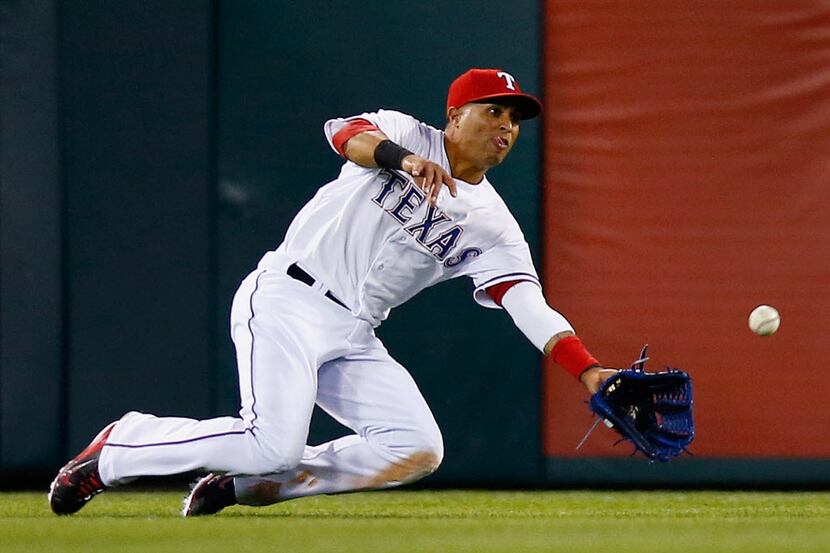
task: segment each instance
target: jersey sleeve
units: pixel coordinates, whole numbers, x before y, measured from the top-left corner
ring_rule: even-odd
[[[389,139],[401,146],[421,155],[421,151],[425,142],[423,138],[427,133],[427,126],[411,116],[392,110],[379,110],[375,112],[368,112],[349,117],[330,119],[324,125],[324,133],[331,148],[337,152],[333,139],[338,132],[351,121],[358,119],[366,120],[378,127]]]
[[[501,308],[485,290],[489,287],[509,281],[527,281],[541,287],[538,275],[533,263],[529,247],[520,230],[516,228],[509,232],[505,238],[473,259],[465,272],[472,279],[474,286],[473,298],[479,304],[487,308],[497,309]]]

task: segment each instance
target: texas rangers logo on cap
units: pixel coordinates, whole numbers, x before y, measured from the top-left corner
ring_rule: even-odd
[[[532,95],[522,92],[518,82],[514,76],[507,72],[500,69],[487,69],[473,68],[456,78],[450,86],[447,99],[447,110],[453,107],[457,108],[472,102],[480,102],[489,100],[496,102],[501,99],[508,99],[517,106],[522,119],[530,119],[536,117],[541,112],[542,106],[540,101]]]

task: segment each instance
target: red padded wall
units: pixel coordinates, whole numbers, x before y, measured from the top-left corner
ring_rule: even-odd
[[[826,366],[830,358],[830,11],[830,2],[682,1],[546,1],[545,74],[544,278],[549,302],[566,313],[589,348],[607,366],[630,364],[645,341],[651,345],[652,370],[670,364],[689,370],[695,382],[698,437],[691,451],[705,457],[830,457],[830,378]],[[544,452],[551,457],[626,455],[631,450],[611,447],[613,436],[602,427],[579,453],[573,449],[591,422],[579,386],[561,369],[548,366],[545,371]],[[747,314],[759,303],[770,303],[780,310],[783,324],[775,336],[760,338],[747,330]]]

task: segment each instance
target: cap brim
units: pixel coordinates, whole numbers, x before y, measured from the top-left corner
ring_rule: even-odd
[[[542,104],[538,99],[531,95],[523,93],[515,93],[513,94],[500,94],[481,97],[471,101],[477,103],[487,102],[494,103],[504,103],[510,105],[515,105],[518,109],[522,120],[528,120],[536,117],[542,112]]]

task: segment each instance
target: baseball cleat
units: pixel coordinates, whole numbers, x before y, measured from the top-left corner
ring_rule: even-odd
[[[104,491],[106,487],[101,480],[98,468],[98,463],[101,451],[116,423],[112,422],[99,432],[88,446],[64,466],[60,470],[50,486],[48,498],[51,509],[56,515],[66,515],[75,513],[96,495]]]
[[[182,510],[182,516],[189,517],[215,514],[226,507],[237,504],[234,485],[233,476],[218,475],[211,473],[197,481],[193,486],[189,494],[185,499]]]

